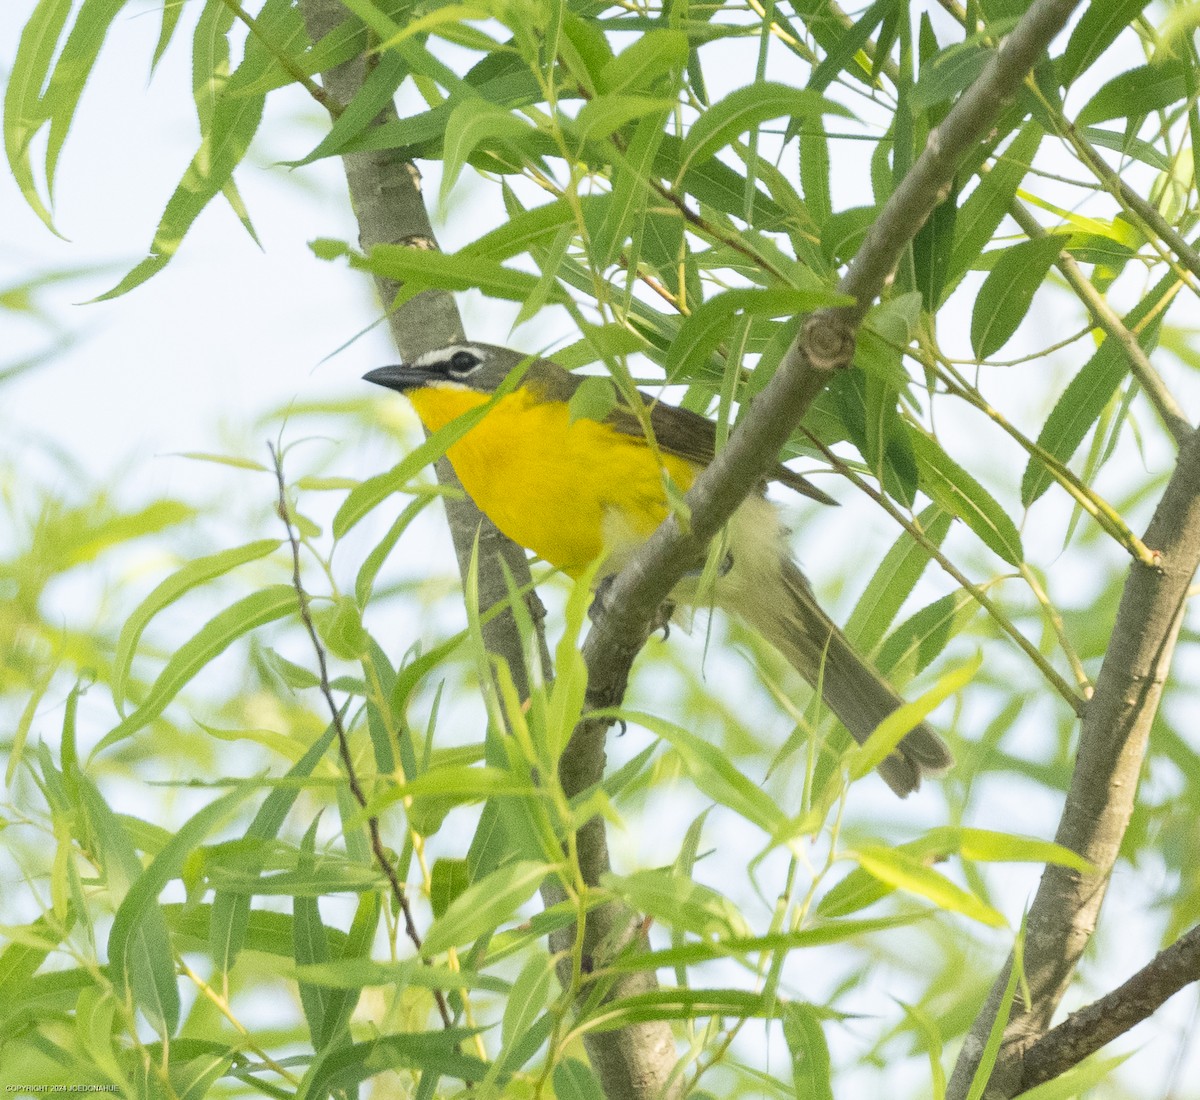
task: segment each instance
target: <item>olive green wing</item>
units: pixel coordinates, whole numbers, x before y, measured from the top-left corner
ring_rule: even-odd
[[[658,445],[664,451],[702,466],[707,466],[715,456],[716,438],[716,426],[713,421],[690,410],[658,401],[643,393],[642,401],[649,408],[651,426]],[[769,479],[777,481],[802,494],[822,503],[834,506],[837,502],[806,479],[780,463],[769,475]],[[626,404],[619,404],[606,418],[617,430],[633,435],[643,435],[642,422]]]

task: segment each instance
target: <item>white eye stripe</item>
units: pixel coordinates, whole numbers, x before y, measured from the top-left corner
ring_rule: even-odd
[[[483,364],[488,357],[487,349],[477,345],[455,344],[431,350],[414,359],[410,365],[416,368],[432,368],[445,364],[447,373],[459,377],[464,377]]]

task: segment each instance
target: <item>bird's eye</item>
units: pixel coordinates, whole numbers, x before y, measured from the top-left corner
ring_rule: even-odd
[[[449,362],[449,373],[460,377],[468,375],[480,365],[481,360],[476,354],[465,350],[459,350],[454,353]]]

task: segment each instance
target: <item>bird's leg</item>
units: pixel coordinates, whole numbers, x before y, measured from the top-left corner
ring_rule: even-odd
[[[651,621],[647,637],[662,629],[664,642],[670,635],[670,621],[675,611],[675,602],[668,598],[661,603]],[[589,620],[594,622],[602,610],[607,607],[608,596],[615,574],[609,574],[599,580],[595,588],[593,600],[588,611]]]

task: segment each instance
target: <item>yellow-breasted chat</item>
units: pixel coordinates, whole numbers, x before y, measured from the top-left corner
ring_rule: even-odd
[[[405,394],[428,431],[434,431],[489,400],[516,369],[525,366],[518,383],[446,451],[466,492],[502,533],[570,576],[578,576],[602,556],[601,577],[614,575],[668,514],[669,506],[664,472],[684,492],[715,455],[716,425],[701,415],[642,396],[644,408],[636,412],[621,398],[603,419],[572,418],[569,401],[583,380],[552,362],[494,345],[463,342],[428,352],[409,363],[369,371],[365,379]],[[707,600],[742,617],[793,665],[861,744],[903,700],[865,661],[820,607],[790,551],[779,512],[761,490],[750,495],[730,520],[727,538],[728,554]],[[900,797],[918,788],[922,774],[935,774],[951,766],[952,756],[941,737],[923,722],[906,735],[878,771]],[[829,502],[827,495],[781,464],[769,476],[817,500]],[[694,595],[695,580],[684,579],[671,596],[686,602]],[[647,416],[655,445],[651,446],[642,426]]]

